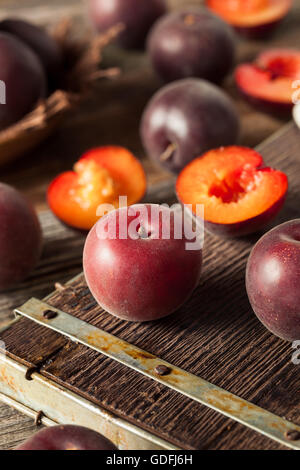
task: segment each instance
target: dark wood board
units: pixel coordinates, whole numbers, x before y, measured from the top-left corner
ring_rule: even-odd
[[[258,236],[236,240],[224,240],[206,234],[204,253],[204,268],[200,285],[189,302],[174,315],[161,321],[142,324],[132,324],[114,318],[95,306],[82,278],[77,279],[73,284],[76,294],[70,289],[56,293],[49,303],[85,320],[164,359],[296,423],[300,425],[300,411],[299,400],[300,380],[298,367],[291,362],[292,346],[270,334],[258,321],[251,310],[246,295],[244,284],[245,265],[251,248]],[[28,320],[23,319],[0,336],[5,343],[8,354],[29,366],[36,365],[42,374],[124,418],[178,446],[188,449],[281,449],[280,445],[196,403],[85,347],[71,343],[61,336],[35,324]],[[300,159],[299,154],[300,132],[294,125],[290,125],[263,144],[260,149],[267,163],[288,173],[290,185],[289,195],[284,210],[273,224],[299,216],[300,186]]]

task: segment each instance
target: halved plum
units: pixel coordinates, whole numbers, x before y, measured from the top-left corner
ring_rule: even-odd
[[[146,189],[146,177],[143,167],[134,155],[124,148],[112,146],[93,149],[87,152],[74,166],[74,170],[66,172],[58,176],[53,180],[48,189],[48,203],[54,214],[66,224],[79,229],[88,230],[99,220],[98,209],[101,204],[109,204],[115,208],[119,208],[119,196],[127,196],[128,206],[139,202],[144,196]]]
[[[271,49],[260,54],[252,64],[243,64],[237,67],[235,74],[236,83],[245,98],[251,103],[264,111],[284,115],[291,112],[293,105],[293,96],[295,91],[294,82],[300,79],[300,51],[289,49]]]
[[[179,175],[176,186],[177,195],[181,203],[192,206],[193,214],[197,213],[196,204],[204,205],[204,220],[207,231],[220,235],[239,236],[246,235],[258,231],[272,219],[279,211],[283,205],[288,188],[288,177],[283,173],[264,166],[262,156],[254,150],[243,147],[233,146],[231,147],[223,147],[209,152],[191,162]]]
[[[254,38],[261,38],[270,34],[288,13],[292,5],[292,0],[206,0],[207,6],[237,30],[237,32],[247,37]]]

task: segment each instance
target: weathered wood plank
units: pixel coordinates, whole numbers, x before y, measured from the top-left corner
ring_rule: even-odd
[[[4,404],[0,404],[0,450],[6,450],[13,449],[20,444],[26,439],[30,437],[36,430],[36,425],[34,424],[34,420],[18,412],[12,408]]]

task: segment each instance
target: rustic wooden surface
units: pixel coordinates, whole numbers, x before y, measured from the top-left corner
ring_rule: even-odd
[[[89,322],[178,366],[296,423],[300,425],[300,411],[299,400],[300,378],[297,366],[291,362],[292,349],[290,343],[281,340],[270,334],[258,321],[251,310],[246,296],[244,283],[245,267],[250,250],[259,235],[243,239],[226,241],[206,234],[204,253],[204,267],[200,285],[189,302],[174,315],[160,321],[143,324],[133,324],[114,318],[96,306],[82,277],[72,283],[73,289],[68,288],[62,293],[58,292],[47,302]],[[59,383],[112,412],[180,447],[191,449],[284,449],[280,445],[244,427],[117,363],[85,347],[71,342],[62,336],[24,318],[0,336],[6,346],[7,354],[30,367],[37,366],[41,374]],[[284,131],[264,144],[260,148],[266,162],[287,173],[290,185],[289,195],[284,209],[274,224],[299,216],[300,187],[299,130],[293,125],[288,125]]]
[[[135,53],[122,54],[113,47],[106,56],[106,65],[119,64],[124,69],[122,78],[112,82],[100,82],[97,96],[90,100],[72,115],[55,135],[36,150],[12,165],[0,169],[0,179],[21,189],[32,201],[39,210],[46,209],[45,190],[51,178],[61,171],[70,167],[83,151],[92,146],[113,143],[124,145],[130,148],[138,155],[144,158],[143,150],[138,136],[138,125],[143,106],[160,84],[153,74],[147,60],[143,55]],[[35,273],[25,282],[9,293],[0,296],[0,322],[6,320],[12,308],[20,304],[32,295],[41,298],[52,290],[54,281],[64,282],[81,270],[81,254],[83,237],[59,224],[48,214],[41,215],[45,233],[45,246],[43,258]],[[50,24],[67,15],[74,16],[79,31],[86,19],[82,9],[83,1],[75,0],[58,1],[24,0],[20,4],[19,0],[0,0],[0,18],[9,15],[31,18],[42,24]],[[283,122],[274,118],[257,112],[240,100],[233,85],[232,77],[226,81],[225,87],[235,100],[241,115],[242,127],[241,143],[253,147],[282,126]],[[254,41],[250,42],[240,40],[238,44],[237,62],[250,59],[260,50],[269,46],[290,46],[295,47],[299,44],[300,0],[295,0],[294,10],[273,37],[271,42]],[[31,420],[0,404],[0,448],[10,448],[32,433],[34,428]],[[226,425],[221,425],[211,444],[205,439],[205,445],[211,447],[226,446],[226,439],[231,439],[231,434],[226,433]],[[236,261],[237,267],[233,279],[236,285],[234,292],[241,288],[242,268],[248,247],[245,253]],[[208,298],[213,297],[216,287],[213,269],[208,278]],[[275,390],[261,392],[260,386],[250,388],[259,394],[266,393],[267,401],[272,399],[275,404],[282,399],[274,397]],[[267,341],[263,347],[270,348],[269,356],[275,360],[281,349],[274,350]],[[166,175],[156,174],[151,171],[151,183],[166,179]],[[223,360],[220,355],[216,357],[218,367],[229,359],[224,355]],[[216,348],[219,352],[223,347],[222,338],[217,338]],[[183,0],[171,0],[172,7],[182,6]],[[244,355],[255,355],[251,345],[244,351]],[[255,446],[256,435],[249,438],[249,446]],[[293,397],[289,397],[291,404],[295,403],[299,397],[296,392]],[[265,383],[265,379],[260,376],[261,371],[256,371],[257,380]],[[206,344],[199,353],[205,354],[211,348]],[[229,294],[232,289],[227,280],[224,287]],[[243,436],[237,425],[235,432],[242,440]],[[215,255],[224,256],[223,250],[218,249]],[[214,423],[218,423],[213,416],[210,425],[214,430]],[[297,413],[290,417],[297,422],[298,417]],[[209,365],[211,360],[212,350],[207,359]],[[229,376],[236,372],[229,372],[228,381],[234,380]],[[144,160],[146,168],[150,168],[148,162]],[[230,369],[234,370],[234,366],[230,362]],[[206,434],[202,429],[201,438]],[[217,434],[220,438],[216,445]],[[200,3],[195,0],[189,3]],[[214,322],[214,330],[218,326]],[[160,402],[152,406],[160,406]],[[239,439],[234,439],[237,445]],[[227,305],[230,310],[230,301]]]

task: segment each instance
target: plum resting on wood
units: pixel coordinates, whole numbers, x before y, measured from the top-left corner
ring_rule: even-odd
[[[16,283],[26,278],[36,265],[41,253],[42,241],[42,235],[40,225],[37,216],[25,198],[20,193],[10,186],[0,183],[0,291],[7,289]]]
[[[60,48],[53,38],[42,29],[26,21],[21,20],[19,19],[9,18],[0,22],[0,31],[10,33],[19,39],[28,46],[36,53],[44,68],[50,83],[54,82],[57,80],[62,68],[62,54]]]
[[[280,225],[270,231],[261,238],[252,250],[248,261],[246,275],[246,284],[249,300],[254,311],[261,322],[274,334],[284,339],[291,341],[300,340],[300,218]]]
[[[120,46],[127,48],[139,49],[144,47],[146,38],[150,28],[157,19],[166,12],[166,5],[165,0],[89,0],[89,10],[91,19],[97,30],[101,32],[115,25],[120,23],[124,25],[124,30],[120,35],[118,41]]]
[[[191,8],[167,14],[155,24],[149,35],[147,48],[154,68],[159,76],[166,82],[191,77],[197,77],[218,83],[222,81],[233,66],[235,51],[234,35],[231,27],[205,8]]]
[[[117,450],[113,443],[97,432],[93,430],[80,426],[70,425],[59,425],[43,429],[30,438],[18,447],[15,450],[107,450],[105,451]]]
[[[236,144],[239,133],[239,117],[234,105],[230,98],[220,89],[214,85],[204,80],[191,78],[177,81],[165,86],[154,95],[147,106],[142,117],[141,128],[141,136],[145,149],[150,157],[163,168],[176,173],[180,172],[190,161],[209,150],[218,147]]]
[[[10,34],[0,32],[0,79],[5,85],[6,104],[0,104],[0,130],[16,122],[33,109],[38,100],[45,95],[46,85],[46,77],[42,66],[36,54],[27,46],[18,39]]]
[[[101,218],[89,233],[85,245],[83,259],[84,272],[87,283],[96,301],[108,312],[122,319],[139,322],[155,320],[166,316],[177,310],[191,295],[199,280],[202,261],[202,249],[197,246],[192,250],[186,249],[187,239],[184,232],[180,239],[175,239],[175,227],[178,227],[173,211],[167,207],[150,204],[144,205],[140,204],[108,213]],[[117,229],[109,236],[105,235],[111,226]],[[164,232],[163,227],[168,227],[169,232]],[[164,239],[163,233],[169,233],[168,237]]]

